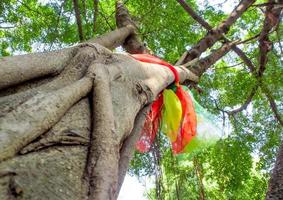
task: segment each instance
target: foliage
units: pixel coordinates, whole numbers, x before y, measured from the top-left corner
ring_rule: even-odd
[[[164,199],[198,199],[200,194],[202,181],[205,196],[209,199],[263,199],[267,186],[270,171],[274,164],[276,152],[278,148],[282,134],[282,128],[277,122],[266,98],[261,89],[257,90],[252,102],[247,109],[233,116],[229,116],[222,110],[230,110],[243,104],[252,89],[257,83],[254,77],[249,73],[247,68],[234,53],[230,52],[205,73],[199,84],[203,91],[201,94],[193,93],[201,105],[215,114],[223,125],[224,134],[229,136],[212,147],[195,155],[189,155],[181,158],[172,156],[165,141],[161,140],[164,144],[160,150],[160,167],[163,173],[160,175],[162,187],[161,192]],[[77,27],[72,0],[2,0],[0,6],[0,56],[4,56],[28,52],[52,50],[72,45],[79,42]],[[192,46],[206,34],[205,30],[191,18],[175,0],[160,1],[156,0],[126,0],[125,3],[139,27],[142,39],[154,53],[173,63],[177,60],[184,51]],[[271,91],[281,114],[283,110],[282,96],[283,94],[282,39],[278,36],[282,35],[283,28],[281,23],[278,30],[271,33],[270,38],[274,45],[271,53],[268,54],[268,60],[264,74],[263,81]],[[79,0],[83,25],[84,35],[86,40],[111,30],[115,28],[114,11],[114,0],[100,0],[99,5],[99,13],[97,13],[97,24],[95,32],[93,32],[93,0]],[[239,39],[244,40],[258,34],[261,30],[264,17],[258,7],[252,7],[232,26],[227,36],[230,40]],[[208,22],[213,26],[217,26],[228,14],[220,8],[222,4],[215,4],[211,1],[188,0],[188,3]],[[129,172],[138,176],[152,176],[157,173],[154,158],[154,152],[147,154],[136,153]],[[258,44],[255,39],[239,46],[257,66],[258,60]],[[155,199],[156,190],[149,191],[149,197]],[[202,177],[196,172],[197,166],[195,160],[197,160]],[[213,52],[215,47],[204,53]]]

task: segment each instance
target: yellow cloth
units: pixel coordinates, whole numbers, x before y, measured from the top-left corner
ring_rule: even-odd
[[[180,101],[176,94],[175,94],[173,90],[169,89],[164,89],[163,94],[163,104],[162,123],[161,131],[169,137],[171,142],[174,142],[176,139],[179,131],[180,123],[180,122],[182,118],[182,106]]]

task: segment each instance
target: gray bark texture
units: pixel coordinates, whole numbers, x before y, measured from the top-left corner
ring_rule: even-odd
[[[56,51],[1,58],[0,59],[0,200],[18,199],[22,200],[37,199],[79,200],[83,199],[92,200],[111,200],[117,198],[129,164],[147,112],[151,103],[161,91],[174,81],[174,75],[167,67],[137,61],[128,54],[114,53],[110,51],[121,45],[129,53],[144,53],[148,52],[137,33],[137,27],[120,0],[116,1],[116,21],[118,29],[94,39],[85,42],[73,47]],[[225,21],[212,30],[207,23],[203,25],[210,30],[206,36],[180,58],[175,67],[179,74],[181,82],[197,83],[202,74],[218,60],[237,45],[236,41],[228,41],[221,47],[209,55],[200,59],[200,55],[228,32],[229,28],[255,1],[251,0],[242,0]],[[282,194],[282,147],[281,147],[271,181],[267,199],[283,199],[277,194]],[[271,95],[266,92],[272,108],[277,111],[276,105]],[[258,72],[263,72],[266,61],[263,59],[262,69]],[[251,71],[255,72],[255,67],[248,63]],[[178,0],[183,6],[185,1]],[[190,9],[186,7],[188,12],[193,13]],[[194,19],[200,20],[195,14]]]
[[[117,46],[117,40],[122,44],[128,35],[133,33],[133,29],[130,25],[122,28],[123,31],[116,30],[91,42],[80,44],[74,47],[46,53],[40,53],[4,58],[0,59],[1,78],[0,87],[0,200],[17,199],[25,200],[32,199],[69,199],[97,199],[101,200],[117,198],[129,161],[134,150],[134,144],[140,132],[145,114],[145,107],[151,103],[162,90],[174,81],[174,74],[167,68],[159,65],[143,63],[135,60],[130,55],[113,53],[109,50]],[[188,80],[196,81],[197,77],[184,67],[176,67],[182,81]],[[109,49],[100,45],[106,45]]]

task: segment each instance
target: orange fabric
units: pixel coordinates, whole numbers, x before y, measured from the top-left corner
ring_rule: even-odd
[[[177,70],[173,66],[166,62],[154,56],[147,54],[133,54],[132,57],[139,61],[144,62],[162,65],[167,67],[173,72],[175,79],[175,83],[177,87],[176,94],[179,99],[181,103],[182,109],[182,118],[179,127],[179,132],[178,130],[176,141],[172,141],[173,154],[182,153],[187,144],[188,144],[196,134],[196,127],[197,123],[196,116],[193,105],[193,102],[188,93],[184,91],[182,87],[179,84],[179,76]],[[154,140],[159,128],[162,115],[162,111],[164,103],[164,99],[161,93],[159,97],[152,105],[150,112],[147,114],[143,129],[139,140],[136,144],[136,148],[141,152],[146,152],[150,150],[150,147]]]
[[[176,95],[178,96],[180,101],[181,101],[183,114],[183,120],[182,122],[180,131],[175,142],[172,143],[172,144],[173,153],[181,153],[184,149],[189,143],[192,139],[192,138],[196,136],[197,120],[196,114],[194,109],[193,102],[191,98],[188,93],[184,91],[182,87],[178,87],[176,91]]]
[[[163,96],[161,95],[160,94],[159,98],[152,103],[151,109],[147,115],[145,121],[144,126],[142,130],[140,138],[136,144],[136,149],[141,152],[148,152],[150,149],[151,145],[153,142],[158,131],[162,112],[161,113],[163,102]]]

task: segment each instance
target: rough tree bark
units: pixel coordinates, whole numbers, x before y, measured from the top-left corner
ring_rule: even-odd
[[[4,77],[8,80],[2,87],[1,93],[0,146],[0,199],[113,199],[117,196],[118,190],[119,164],[124,165],[118,161],[126,156],[123,143],[134,129],[134,121],[140,110],[154,99],[161,90],[174,81],[174,77],[170,70],[159,65],[140,63],[128,55],[116,54],[96,43],[85,43],[69,49],[64,49],[57,52],[26,55],[22,56],[3,58],[0,63],[2,70],[12,59],[21,67],[23,75],[19,81],[16,75],[18,70],[2,71]],[[97,42],[106,41],[108,46],[113,36],[127,38],[118,30],[98,39]],[[176,67],[180,75],[182,81],[195,78],[189,71],[181,67]],[[48,66],[45,73],[32,74],[32,68],[27,68],[30,63],[40,71]],[[112,40],[115,47],[117,40]],[[45,59],[51,55],[53,59]],[[29,62],[24,62],[28,58]],[[58,67],[58,62],[62,67]]]
[[[272,0],[269,0],[270,5],[266,7],[264,24],[261,32],[259,40],[260,54],[259,63],[258,76],[261,76],[264,72],[268,59],[267,55],[270,50],[271,52],[272,44],[269,38],[269,32],[280,23],[280,17],[283,8],[274,6],[273,3],[283,3],[283,0],[276,1]],[[283,199],[283,141],[282,141],[276,160],[275,166],[272,173],[267,194],[266,196],[266,200],[276,200]],[[266,85],[262,84],[261,88],[265,94],[270,104],[270,106],[281,126],[283,126],[283,121],[271,93]]]
[[[238,5],[231,13],[226,20],[225,20],[217,27],[210,30],[205,37],[200,40],[197,44],[188,51],[183,54],[176,64],[176,65],[181,64],[183,64],[192,60],[199,57],[205,50],[211,47],[221,38],[222,38],[222,35],[227,33],[228,32],[230,27],[249,7],[250,6],[256,1],[254,0],[242,0]],[[205,27],[209,28],[206,23]],[[179,2],[183,3],[182,1]]]
[[[0,127],[0,199],[116,199],[133,151],[135,142],[142,126],[145,113],[144,107],[152,102],[158,94],[162,90],[174,81],[174,75],[169,69],[155,64],[149,64],[138,62],[129,55],[113,53],[109,50],[121,45],[125,47],[128,51],[142,53],[145,49],[139,40],[134,26],[130,23],[125,23],[125,9],[118,2],[117,13],[117,22],[121,28],[90,41],[78,45],[74,47],[47,53],[40,53],[4,58],[0,60],[0,72],[2,79],[0,83],[0,108],[1,112]],[[185,68],[181,66],[176,68],[182,81],[188,80],[197,81],[198,77]]]
[[[88,41],[73,47],[46,53],[37,53],[0,59],[0,199],[95,199],[116,199],[118,194],[134,150],[134,145],[140,132],[148,106],[162,90],[175,80],[171,70],[159,65],[138,62],[129,55],[114,53],[110,50],[122,45],[128,53],[142,53],[147,52],[146,48],[140,40],[137,33],[135,24],[131,19],[126,8],[118,1],[116,5],[116,21],[119,28],[96,39]],[[199,78],[206,70],[231,49],[235,47],[235,42],[227,42],[220,48],[205,58],[197,59],[205,49],[210,47],[226,33],[229,27],[254,1],[250,0],[243,0],[228,18],[218,28],[214,29],[190,51],[183,56],[182,62],[183,66],[175,66],[182,81],[198,82]],[[76,12],[80,40],[84,39],[79,23],[79,12]],[[190,72],[187,68],[192,69],[195,73]]]

